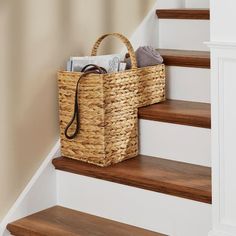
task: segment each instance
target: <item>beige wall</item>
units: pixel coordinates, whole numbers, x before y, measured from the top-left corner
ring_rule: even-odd
[[[0,155],[1,159],[0,170],[0,221],[11,206],[41,163],[58,138],[57,90],[56,79],[56,71],[64,67],[67,58],[71,55],[87,55],[95,39],[103,33],[117,31],[130,36],[156,0],[0,0]]]

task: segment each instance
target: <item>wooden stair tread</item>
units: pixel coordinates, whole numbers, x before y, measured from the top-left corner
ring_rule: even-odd
[[[211,168],[180,162],[153,157],[139,155],[136,157],[108,167],[102,168],[100,167],[64,157],[60,157],[53,160],[53,163],[56,169],[73,173],[87,176],[118,183],[140,188],[153,191],[176,196],[206,203],[211,203]]]
[[[206,68],[210,68],[210,52],[204,51],[196,51],[186,50],[166,49],[157,49],[158,51],[162,56],[164,60],[164,64],[168,66],[178,66],[187,67]]]
[[[209,20],[210,18],[210,13],[209,9],[205,9],[187,8],[180,8],[178,9],[158,9],[157,8],[156,13],[159,19],[182,19],[199,20]]]
[[[161,234],[147,230],[125,224],[95,216],[73,210],[59,206],[55,206],[50,208],[21,219],[7,225],[7,229],[14,235],[19,236],[23,236],[27,235],[36,236],[48,235],[53,236],[106,236],[110,235],[115,236],[128,236],[132,235],[141,236],[165,236]]]
[[[210,104],[206,103],[193,102],[176,100],[166,100],[166,101],[156,104],[145,107],[139,108],[139,118],[144,119],[158,121],[178,124],[206,128],[211,128],[211,111]]]

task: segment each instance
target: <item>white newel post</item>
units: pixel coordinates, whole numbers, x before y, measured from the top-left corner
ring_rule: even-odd
[[[212,181],[213,187],[213,232],[209,235],[229,236],[236,236],[236,157],[235,153],[236,145],[236,70],[236,44],[211,43],[212,63],[212,78],[211,82],[212,90],[211,89],[212,97],[212,169],[213,177]]]
[[[212,117],[212,166],[213,178],[212,182],[213,186],[213,228],[208,236],[236,236],[236,31],[235,29],[236,15],[235,11],[236,7],[236,0],[230,0],[225,1],[219,0],[211,0],[211,41],[209,45],[211,49],[211,77]]]

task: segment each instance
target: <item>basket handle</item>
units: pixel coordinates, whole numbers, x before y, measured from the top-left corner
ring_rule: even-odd
[[[136,69],[137,67],[137,62],[135,54],[133,47],[130,42],[126,37],[121,34],[117,33],[111,33],[103,35],[95,42],[95,43],[92,50],[91,56],[95,56],[97,55],[97,51],[101,43],[105,38],[109,36],[113,36],[120,39],[126,46],[129,54],[130,56],[131,61],[131,65],[132,69]]]

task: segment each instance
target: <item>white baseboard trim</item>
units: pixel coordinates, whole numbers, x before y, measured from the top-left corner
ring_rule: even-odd
[[[11,208],[7,214],[3,219],[0,224],[0,235],[5,236],[10,235],[6,228],[8,223],[25,216],[44,209],[57,204],[57,200],[56,177],[56,172],[52,164],[52,159],[60,155],[60,141],[58,140],[51,150],[50,152],[39,168],[29,182],[25,188]]]
[[[208,236],[235,236],[235,235],[220,231],[213,230],[209,232]]]
[[[132,35],[131,34],[130,40],[134,48],[135,49],[136,49],[140,46],[144,46],[148,45],[153,47],[156,48],[158,47],[158,22],[157,24],[158,20],[157,17],[155,13],[157,8],[158,8],[158,4],[157,1],[149,12],[144,19],[136,29]],[[126,49],[123,50],[126,51]]]

